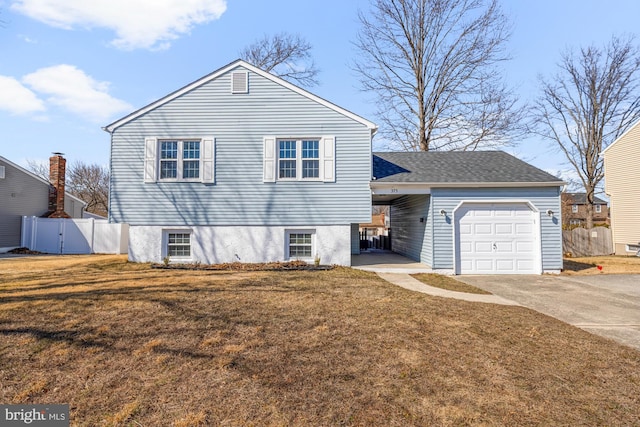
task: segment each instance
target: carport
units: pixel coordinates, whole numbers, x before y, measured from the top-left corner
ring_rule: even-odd
[[[544,272],[559,272],[562,267],[562,245],[560,211],[560,195],[563,182],[557,178],[504,152],[493,151],[489,152],[446,152],[374,153],[373,161],[372,204],[390,204],[391,247],[393,251],[432,269],[458,274],[540,274]]]
[[[421,273],[430,273],[434,271],[424,264],[391,251],[371,249],[358,255],[352,255],[352,268],[368,271],[376,272],[399,273],[406,273],[410,274]]]

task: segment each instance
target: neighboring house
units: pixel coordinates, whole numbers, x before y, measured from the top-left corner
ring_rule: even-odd
[[[238,60],[105,127],[111,135],[111,169],[109,218],[111,222],[129,223],[129,260],[160,262],[166,257],[173,261],[210,263],[279,261],[300,259],[311,261],[318,255],[323,264],[350,265],[352,252],[359,252],[358,224],[371,219],[371,145],[375,124],[243,61]]]
[[[430,152],[374,153],[372,190],[374,203],[390,203],[390,213],[393,250],[438,270],[452,271],[458,274],[539,274],[545,272],[558,272],[563,268],[560,193],[564,183],[557,178],[506,153],[495,151],[474,152]]]
[[[615,255],[635,255],[640,249],[640,122],[638,122],[605,149],[601,154],[604,159],[605,192],[609,198],[610,219]]]
[[[383,235],[387,236],[388,225],[389,219],[385,217],[385,213],[379,213],[381,214],[371,215],[371,222],[367,223],[363,223],[359,224],[359,229],[360,233],[364,233],[365,237],[370,237]]]
[[[587,202],[586,193],[562,193],[561,197],[562,207],[562,211],[563,227],[567,228],[573,226],[583,226],[586,224],[587,212]],[[609,211],[607,206],[607,202],[595,196],[594,198],[592,218],[594,226],[608,224],[609,220]]]
[[[64,158],[55,155],[49,160],[52,167],[51,175],[53,179],[51,183],[29,171],[0,156],[0,251],[5,251],[21,246],[22,216],[45,216],[82,218],[86,203],[64,191]],[[61,173],[63,180],[58,178]]]

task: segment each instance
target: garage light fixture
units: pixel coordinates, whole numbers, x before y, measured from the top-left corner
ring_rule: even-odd
[[[440,215],[442,216],[446,216],[446,211],[443,209],[440,210]]]
[[[550,209],[549,208],[546,212],[548,216],[553,217],[554,213],[555,212]]]

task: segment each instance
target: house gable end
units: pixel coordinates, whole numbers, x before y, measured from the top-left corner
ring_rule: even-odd
[[[243,71],[247,71],[247,90],[238,92],[231,90],[232,86],[230,84],[230,92],[240,95],[251,94],[251,73],[269,80],[279,85],[333,110],[365,126],[370,129],[373,135],[377,130],[377,126],[373,123],[351,112],[282,79],[260,69],[242,60],[237,60],[185,86],[146,106],[141,108],[122,118],[102,128],[111,134],[117,129],[126,124],[204,85],[229,73],[236,74]]]

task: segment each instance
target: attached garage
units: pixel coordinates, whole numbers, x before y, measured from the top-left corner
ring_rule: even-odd
[[[557,178],[504,152],[488,151],[484,152],[448,152],[374,153],[372,191],[373,204],[390,204],[391,246],[394,251],[424,264],[435,270],[458,274],[535,274],[560,272],[562,268],[562,240],[560,198],[563,182]]]
[[[483,203],[466,203],[461,204],[453,213],[455,221],[454,225],[456,260],[455,273],[460,274],[541,274],[541,266],[539,238],[539,214],[534,207],[525,202]]]

